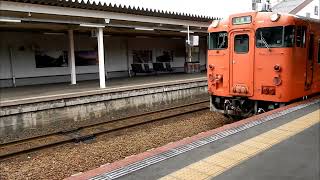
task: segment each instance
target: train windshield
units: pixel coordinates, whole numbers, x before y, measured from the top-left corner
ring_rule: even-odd
[[[209,50],[215,50],[224,49],[228,48],[228,36],[227,32],[223,31],[224,32],[217,32],[209,33],[209,36],[208,41],[209,39],[208,46]]]
[[[289,47],[293,47],[294,45],[295,40],[294,35],[295,34],[294,30],[295,30],[294,26],[288,26],[284,27],[281,26],[277,27],[271,27],[259,28],[256,32],[256,46],[259,48],[272,48]]]

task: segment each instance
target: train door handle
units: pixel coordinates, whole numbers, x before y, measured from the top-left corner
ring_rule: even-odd
[[[236,62],[237,61],[233,60],[232,63],[235,64]]]

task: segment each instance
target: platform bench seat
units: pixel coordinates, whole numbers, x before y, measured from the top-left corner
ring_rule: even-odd
[[[132,70],[133,71],[135,76],[139,73],[151,73],[156,72],[154,73],[161,72],[172,72],[173,70],[172,66],[171,66],[170,62],[154,62],[156,63],[152,63],[152,69],[149,64],[150,63],[137,63],[131,64]]]
[[[136,64],[131,64],[132,70],[136,76],[137,73],[151,73],[153,72],[149,66],[149,64],[147,63],[134,63]]]
[[[170,62],[163,62],[165,63],[161,62],[155,62],[157,63],[153,63],[153,70],[157,72],[172,72],[173,70],[172,66],[171,66]]]

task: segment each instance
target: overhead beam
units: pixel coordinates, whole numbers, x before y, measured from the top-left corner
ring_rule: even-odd
[[[83,27],[106,27],[127,28],[133,28],[131,29],[140,28],[151,28],[155,30],[170,31],[174,31],[187,33],[184,28],[183,30],[179,24],[176,28],[170,28],[155,26],[145,26],[127,25],[114,23],[108,24],[102,24],[92,23],[84,21],[80,21],[60,20],[53,19],[35,18],[20,18],[14,17],[2,16],[0,19],[0,23],[2,19],[5,19],[7,23],[8,22],[27,22],[46,23],[66,24],[69,25],[79,25]],[[203,33],[207,33],[206,27],[201,29],[196,28],[191,31],[194,32]]]
[[[208,27],[210,23],[208,22],[201,22],[185,20],[182,20],[167,18],[148,16],[128,14],[103,11],[93,10],[81,9],[65,7],[59,7],[55,6],[43,5],[16,2],[0,1],[0,10],[5,11],[10,11],[32,13],[38,13],[54,15],[72,16],[77,17],[81,17],[100,18],[105,19],[105,18],[117,20],[134,21],[138,22],[155,23],[163,24],[178,25],[188,26],[201,27]]]

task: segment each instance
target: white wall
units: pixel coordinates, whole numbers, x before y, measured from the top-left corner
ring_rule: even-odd
[[[106,51],[105,52],[105,59],[106,71],[126,71],[127,69],[127,38],[123,37],[111,37],[105,36],[104,39],[104,43]]]
[[[310,15],[310,17],[316,19],[320,19],[320,1],[318,0],[313,0],[313,1],[300,11],[296,14],[298,15],[307,17],[306,16],[306,15],[309,11]],[[315,15],[314,10],[315,12],[315,6],[318,6],[318,15]]]
[[[67,33],[64,35],[50,35],[38,32],[0,32],[1,41],[0,42],[0,80],[9,79],[13,78],[10,70],[9,49],[10,46],[12,50],[12,58],[15,75],[16,78],[47,77],[61,75],[69,76],[70,72],[69,67],[36,68],[35,57],[35,50],[61,50],[68,51],[68,37]],[[118,72],[120,71],[127,72],[128,68],[128,58],[131,65],[132,61],[132,50],[149,49],[153,51],[153,61],[156,61],[155,57],[162,55],[163,50],[171,50],[175,51],[174,62],[172,62],[172,67],[184,67],[185,58],[184,54],[185,48],[185,38],[166,38],[150,37],[146,38],[140,37],[130,37],[104,36],[105,52],[105,63],[107,72]],[[81,35],[75,33],[75,50],[93,50],[97,49],[97,42],[96,38],[81,34]],[[96,74],[98,71],[98,65],[94,65],[92,66],[76,66],[77,75],[84,74]],[[205,40],[201,39],[200,44],[200,59],[201,65],[206,64],[205,60],[206,60]],[[91,78],[97,78],[97,76],[91,76]],[[70,81],[66,77],[64,81]],[[51,80],[44,80],[44,82],[49,81],[51,82]]]
[[[10,68],[9,51],[8,43],[4,38],[4,36],[0,35],[1,39],[0,44],[0,80],[1,78],[6,79],[8,79],[12,77],[11,75]]]
[[[175,67],[184,67],[185,57],[183,54],[185,50],[185,43],[184,45],[185,39],[183,38],[164,38],[144,37],[137,37],[133,38],[129,38],[129,59],[131,64],[133,62],[132,57],[132,53],[131,55],[132,50],[152,50],[153,58],[153,62],[157,61],[156,60],[156,57],[162,55],[163,51],[166,50],[172,50],[175,52],[174,57],[174,61],[172,62],[172,66]]]

